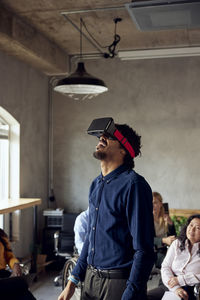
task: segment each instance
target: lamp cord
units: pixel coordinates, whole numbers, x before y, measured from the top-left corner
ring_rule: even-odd
[[[102,46],[94,37],[89,31],[84,21],[82,19],[82,23],[87,32],[94,42],[101,48],[108,48],[109,46],[110,45],[106,46]]]
[[[112,59],[115,55],[116,57],[116,53],[115,51],[116,47],[120,40],[121,39],[119,35],[117,34],[116,33],[117,23],[121,21],[123,19],[119,18],[115,18],[114,20],[115,24],[115,29],[114,40],[113,42],[108,48],[110,56]]]
[[[120,18],[115,18],[114,20],[115,24],[114,35],[114,40],[112,44],[111,45],[103,46],[99,43],[89,31],[85,23],[81,17],[81,26],[83,25],[89,35],[92,39],[99,47],[103,49],[107,48],[109,53],[104,53],[104,57],[107,58],[112,58],[116,56],[116,52],[115,51],[116,47],[120,40],[121,39],[119,35],[117,33],[116,35],[117,27],[117,23],[123,20]],[[81,28],[81,36],[82,34],[82,26]]]

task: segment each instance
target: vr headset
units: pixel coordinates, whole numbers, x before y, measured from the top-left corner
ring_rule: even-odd
[[[136,157],[135,156],[135,152],[133,148],[129,142],[115,126],[114,121],[112,118],[101,118],[97,119],[94,119],[90,125],[87,131],[88,134],[95,136],[99,138],[103,135],[103,134],[107,136],[118,140],[127,151],[128,151],[132,158]]]

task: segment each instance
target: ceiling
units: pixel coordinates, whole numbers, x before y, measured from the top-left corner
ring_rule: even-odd
[[[80,27],[80,17],[82,18],[92,36],[103,46],[107,46],[113,43],[114,35],[114,18],[120,17],[123,20],[117,24],[117,33],[122,38],[117,46],[118,51],[130,50],[153,49],[176,47],[200,46],[200,29],[182,30],[184,29],[146,32],[139,31],[136,27],[124,5],[132,1],[114,0],[78,0],[80,1],[69,0],[1,0],[0,5],[0,49],[25,61],[49,75],[66,73],[68,69],[68,56],[73,56],[79,54],[80,42],[80,33],[74,26]],[[107,48],[100,48],[100,51],[83,37],[82,53],[91,54],[100,54],[100,52],[107,52]],[[67,18],[60,13],[67,12]],[[82,33],[87,34],[84,27]],[[74,13],[74,11],[82,11]]]

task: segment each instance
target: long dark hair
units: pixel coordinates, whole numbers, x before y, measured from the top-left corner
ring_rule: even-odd
[[[6,241],[5,238],[8,238],[6,233],[1,229],[0,230],[0,241],[3,245],[6,251],[12,251],[10,248],[9,249]]]
[[[196,214],[194,215],[193,215],[188,218],[186,223],[182,229],[179,236],[178,235],[178,239],[180,242],[180,247],[179,247],[181,251],[185,250],[185,243],[187,239],[190,245],[190,241],[187,238],[186,234],[187,228],[191,221],[195,218],[196,218],[200,219],[200,214]],[[197,252],[197,253],[200,257],[200,242],[199,244],[199,248]]]

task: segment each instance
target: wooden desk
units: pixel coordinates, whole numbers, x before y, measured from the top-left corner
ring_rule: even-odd
[[[173,215],[178,216],[183,216],[187,218],[192,215],[196,214],[200,214],[200,210],[198,209],[169,209],[170,215],[173,216]]]
[[[0,201],[0,214],[10,213],[16,210],[20,210],[31,207],[36,207],[36,206],[41,204],[41,199],[37,198],[21,198],[17,199],[9,199],[6,201]]]
[[[37,206],[41,204],[41,199],[39,198],[21,198],[17,199],[9,199],[6,201],[0,201],[0,214],[2,214],[9,213],[10,215],[10,240],[12,240],[12,212],[14,212],[16,210],[21,210],[26,208],[33,207],[34,211],[34,223],[33,227],[34,233],[34,246],[36,246],[38,241],[37,236]],[[35,273],[37,271],[36,260],[36,255],[37,255],[35,250],[33,250],[33,263],[32,268]]]
[[[9,199],[6,201],[4,201],[0,202],[0,214],[11,213],[16,210],[21,210],[26,208],[33,207],[34,209],[34,242],[37,243],[37,206],[41,204],[41,199],[39,198],[20,198],[16,199]],[[9,237],[10,237],[10,240],[12,240],[12,217],[10,217],[10,229],[11,233]]]

